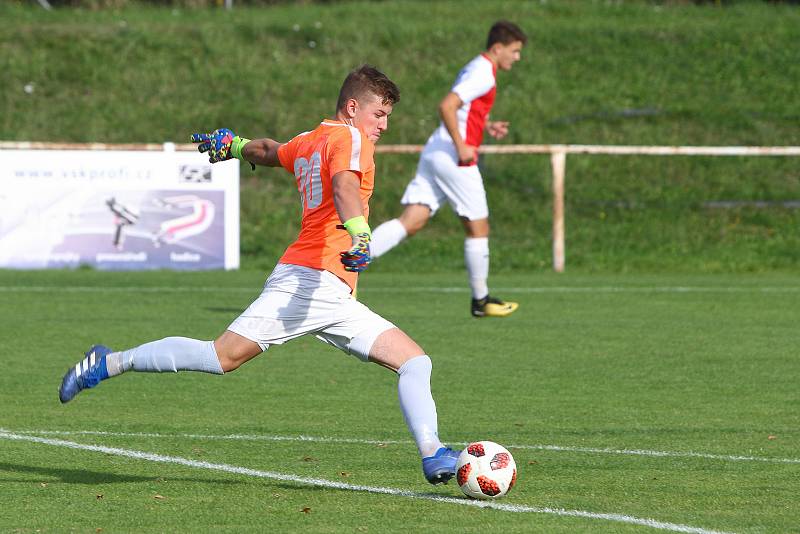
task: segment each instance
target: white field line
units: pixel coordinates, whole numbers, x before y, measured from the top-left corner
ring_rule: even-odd
[[[481,508],[488,508],[501,511],[519,513],[537,513],[611,521],[637,525],[668,531],[696,534],[726,534],[722,532],[702,528],[613,513],[596,513],[587,511],[527,506],[440,496],[428,493],[423,493],[386,487],[357,485],[321,479],[258,470],[237,466],[193,460],[181,457],[169,456],[127,449],[85,444],[62,440],[12,433],[0,428],[0,439],[31,442],[74,449],[96,452],[154,462],[165,463],[242,475],[335,489],[390,495]]]
[[[748,287],[726,286],[594,286],[541,286],[539,287],[497,287],[494,291],[513,293],[796,293],[800,292],[800,286],[758,286]],[[144,293],[243,293],[259,294],[261,288],[257,286],[249,287],[168,286],[18,286],[0,286],[0,292],[15,293],[31,292],[36,293],[44,292],[51,293],[127,293],[131,292]],[[389,293],[466,293],[471,290],[466,286],[452,287],[374,287],[366,286],[361,289],[362,292]]]
[[[180,433],[176,434],[152,433],[135,433],[83,430],[70,431],[60,430],[15,430],[20,435],[75,435],[147,438],[253,441],[271,441],[335,443],[377,445],[400,444],[414,444],[412,440],[383,440],[313,436],[250,435],[242,434],[217,435]],[[784,458],[737,455],[725,455],[687,451],[662,451],[652,450],[579,447],[538,444],[507,444],[506,448],[524,450],[538,450],[560,452],[574,452],[592,454],[605,454],[659,457],[696,458],[735,462],[740,461],[778,463],[800,464],[800,458]],[[467,445],[467,442],[452,442],[453,445]]]

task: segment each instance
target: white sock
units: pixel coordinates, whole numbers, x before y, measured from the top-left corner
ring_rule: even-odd
[[[399,219],[392,219],[381,224],[372,232],[372,236],[370,244],[370,254],[372,258],[377,258],[393,248],[401,242],[408,236],[405,228]]]
[[[432,366],[431,359],[426,355],[421,355],[405,362],[399,369],[398,394],[401,408],[408,427],[414,438],[421,456],[424,458],[432,455],[443,445],[439,439],[436,407],[430,389],[430,378]]]
[[[466,238],[464,245],[465,261],[472,293],[473,299],[481,299],[485,297],[489,294],[488,286],[489,260],[489,252],[488,237],[480,238]]]
[[[129,350],[113,353],[107,356],[107,366],[110,377],[129,370],[144,372],[162,372],[197,371],[215,374],[224,374],[217,356],[213,341],[203,341],[181,337],[170,337],[144,344]]]

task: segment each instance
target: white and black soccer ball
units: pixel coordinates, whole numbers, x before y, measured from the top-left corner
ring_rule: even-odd
[[[489,441],[479,441],[468,444],[458,457],[456,479],[461,489],[468,497],[480,499],[496,499],[504,496],[516,483],[517,472],[515,462],[509,451],[499,444]]]

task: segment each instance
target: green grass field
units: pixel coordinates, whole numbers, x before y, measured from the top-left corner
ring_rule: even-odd
[[[461,226],[446,209],[420,235],[371,267],[360,283],[360,299],[411,334],[432,357],[441,437],[456,446],[482,438],[508,445],[519,467],[518,485],[508,497],[485,509],[474,506],[453,484],[433,488],[426,483],[397,403],[395,376],[307,338],[273,349],[229,376],[126,374],[61,406],[56,393],[63,373],[95,341],[123,349],[173,334],[212,340],[251,302],[285,245],[298,234],[297,193],[287,173],[242,167],[242,272],[146,273],[0,271],[0,532],[372,532],[724,532],[765,533],[800,532],[800,395],[797,391],[800,303],[800,178],[796,158],[755,158],[570,156],[567,161],[567,274],[551,274],[551,178],[547,157],[486,155],[481,162],[492,214],[492,291],[522,306],[507,320],[469,318]],[[507,143],[703,145],[798,145],[800,8],[766,2],[710,3],[480,0],[287,3],[267,8],[193,9],[127,5],[119,10],[42,9],[33,2],[0,2],[0,141],[185,142],[192,131],[227,126],[248,137],[271,136],[284,141],[330,114],[344,73],[363,62],[375,63],[399,83],[403,95],[382,142],[422,144],[436,124],[435,108],[461,66],[481,50],[490,22],[512,18],[532,37],[514,71],[501,74],[493,118],[513,121]],[[414,155],[378,155],[372,226],[398,214],[400,197],[417,164]]]
[[[497,0],[300,2],[257,9],[237,0],[234,10],[135,6],[109,10],[61,9],[45,12],[33,2],[0,2],[0,60],[0,141],[187,142],[190,132],[226,126],[249,138],[268,136],[284,141],[332,114],[336,96],[347,71],[365,62],[379,66],[399,84],[402,95],[382,144],[423,144],[439,121],[435,110],[461,67],[482,50],[490,23],[499,18],[514,19],[531,37],[513,71],[498,73],[498,93],[491,117],[512,122],[506,143],[637,145],[800,145],[800,113],[798,109],[800,20],[799,6],[757,1],[725,2],[725,7],[672,2],[575,0],[546,2]],[[599,272],[730,272],[795,271],[800,265],[800,208],[800,179],[797,157],[676,157],[570,156],[567,160],[566,196],[567,268]],[[551,177],[547,156],[488,155],[481,159],[494,228],[493,252],[508,259],[494,266],[509,272],[549,270]],[[268,268],[297,233],[297,194],[286,172],[242,166],[242,249],[247,267]],[[461,228],[447,210],[416,238],[417,255],[396,255],[390,268],[452,271],[462,266]],[[378,156],[371,223],[399,215],[401,194],[416,170],[416,156]]]
[[[518,486],[494,509],[471,508],[454,485],[432,488],[423,480],[416,452],[397,405],[395,376],[307,338],[276,348],[228,376],[130,374],[111,380],[62,407],[56,396],[62,374],[92,342],[101,341],[120,349],[170,335],[212,339],[256,296],[265,276],[262,272],[202,273],[0,272],[0,484],[0,531],[9,532],[410,532],[641,532],[657,530],[688,532],[796,532],[800,523],[797,499],[800,458],[800,414],[797,394],[800,283],[790,275],[498,275],[490,281],[498,294],[522,303],[518,313],[502,321],[470,319],[463,273],[411,274],[366,273],[361,282],[361,299],[413,335],[432,356],[441,437],[454,444],[488,438],[509,446],[519,468]]]

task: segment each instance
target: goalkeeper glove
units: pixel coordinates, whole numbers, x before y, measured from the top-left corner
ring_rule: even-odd
[[[343,225],[350,235],[352,240],[352,247],[348,250],[340,253],[340,260],[344,266],[344,269],[349,272],[362,272],[367,268],[371,260],[369,243],[371,239],[371,232],[366,220],[362,215],[348,220]]]
[[[209,133],[195,133],[191,135],[191,142],[199,143],[198,148],[200,153],[209,152],[209,162],[214,163],[227,160],[234,157],[244,161],[241,154],[242,149],[250,140],[235,135],[230,129],[225,128],[221,128]]]

